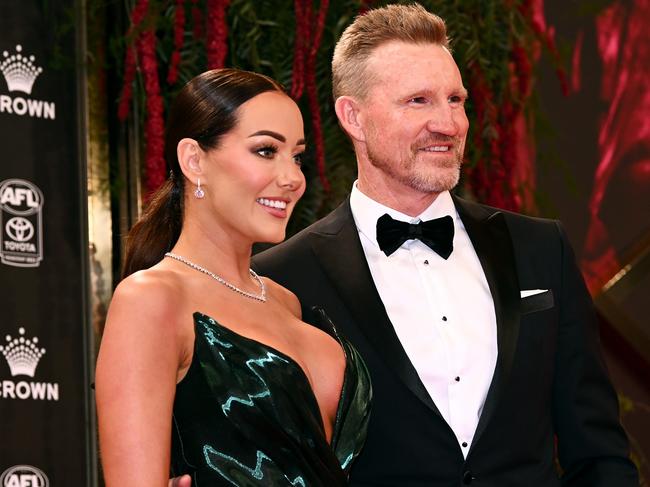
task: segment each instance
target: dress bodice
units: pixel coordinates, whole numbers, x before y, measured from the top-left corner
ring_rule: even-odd
[[[330,487],[347,485],[347,472],[364,443],[370,409],[371,389],[369,374],[357,351],[344,339],[340,338],[324,313],[320,312],[321,326],[338,340],[345,354],[345,372],[330,445],[327,441],[320,409],[308,379],[300,365],[287,355],[265,344],[243,336],[220,324],[210,317],[197,312],[194,316],[195,338],[193,359],[186,375],[177,386],[173,414],[172,469],[174,475],[189,473],[193,478],[193,487],[240,486],[325,486]]]

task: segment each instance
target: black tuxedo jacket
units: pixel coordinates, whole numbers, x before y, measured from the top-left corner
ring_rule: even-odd
[[[400,343],[373,282],[352,216],[348,200],[332,213],[285,242],[254,257],[254,268],[294,292],[301,301],[304,320],[311,321],[312,306],[323,306],[339,330],[351,340],[366,361],[372,377],[374,397],[366,445],[351,471],[351,486],[510,486],[547,487],[560,485],[618,487],[638,485],[636,469],[627,456],[628,442],[618,420],[617,398],[608,378],[601,354],[593,306],[573,257],[573,253],[558,222],[532,218],[501,211],[454,197],[455,204],[481,262],[493,298],[497,322],[498,357],[496,368],[470,451],[465,461],[453,432],[441,416]],[[548,289],[546,293],[520,298],[520,289]],[[560,481],[554,453],[555,446],[563,474]]]

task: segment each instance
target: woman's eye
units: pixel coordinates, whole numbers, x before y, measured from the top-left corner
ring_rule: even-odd
[[[255,152],[262,157],[269,159],[273,158],[274,156],[277,152],[277,148],[276,148],[272,146],[267,146],[256,149]]]
[[[300,154],[295,154],[293,157],[294,161],[298,166],[302,166],[303,162],[303,153],[298,153]]]

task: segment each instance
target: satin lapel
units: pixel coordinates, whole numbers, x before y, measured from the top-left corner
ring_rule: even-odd
[[[348,200],[331,214],[332,218],[325,227],[309,235],[311,246],[325,272],[351,313],[356,323],[368,341],[385,361],[389,369],[396,373],[404,384],[423,402],[438,415],[440,414],[421,381],[416,371],[405,352],[395,332],[373,281],[359,238],[358,232],[352,216]]]
[[[494,303],[497,327],[498,356],[494,374],[473,440],[475,446],[491,417],[506,384],[512,367],[519,332],[520,314],[520,291],[511,237],[503,213],[499,212],[491,213],[481,206],[455,197],[454,199],[457,209],[480,261],[487,280]]]

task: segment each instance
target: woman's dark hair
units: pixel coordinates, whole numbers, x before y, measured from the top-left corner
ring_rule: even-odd
[[[190,138],[196,140],[201,148],[206,151],[218,147],[221,137],[233,129],[237,122],[237,110],[244,103],[259,94],[271,91],[285,92],[276,81],[261,74],[228,68],[207,71],[195,77],[182,88],[170,107],[165,142],[165,157],[170,173],[169,179],[151,196],[148,204],[141,217],[127,235],[122,277],[152,266],[159,262],[178,240],[183,224],[183,204],[185,188],[185,180],[177,158],[177,145],[182,138]]]

